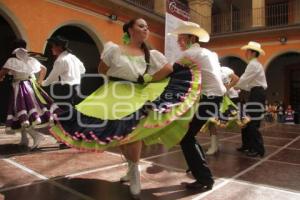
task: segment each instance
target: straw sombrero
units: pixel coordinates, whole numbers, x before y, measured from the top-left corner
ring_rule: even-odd
[[[248,44],[240,48],[243,50],[245,50],[249,49],[254,50],[258,52],[262,55],[265,55],[265,53],[263,49],[262,49],[260,44],[256,42],[252,41],[251,40]]]
[[[189,22],[185,21],[174,30],[174,31],[170,33],[175,35],[184,34],[189,34],[194,35],[198,37],[200,42],[208,42],[210,38],[208,32],[202,28],[197,24],[192,22]]]

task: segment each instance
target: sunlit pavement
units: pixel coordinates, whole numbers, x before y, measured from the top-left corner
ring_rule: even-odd
[[[192,181],[190,175],[185,173],[187,167],[179,145],[168,150],[159,145],[145,146],[142,153],[141,168],[142,193],[140,199],[157,199],[168,200],[179,199],[232,200],[273,200],[300,199],[300,125],[265,124],[262,128],[267,153],[263,158],[250,158],[234,149],[240,145],[241,138],[238,130],[232,131],[219,130],[220,145],[220,150],[215,156],[207,156],[207,160],[214,175],[216,182],[213,189],[207,192],[187,191],[180,183],[184,181]],[[17,145],[20,139],[20,135],[6,135],[1,127],[0,132],[0,152],[1,156],[0,165],[0,200],[89,200],[122,200],[131,199],[128,185],[119,183],[119,178],[126,173],[126,164],[118,149],[114,149],[103,153],[88,153],[70,149],[60,150],[55,140],[48,134],[38,150],[31,152],[28,148]],[[198,134],[198,139],[206,151],[208,147],[209,135]],[[40,131],[46,133],[45,129]]]

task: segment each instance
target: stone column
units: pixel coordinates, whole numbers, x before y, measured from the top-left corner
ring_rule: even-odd
[[[156,13],[160,15],[165,16],[166,10],[166,0],[154,0],[154,9],[155,13]]]
[[[190,12],[191,18],[190,22],[191,21],[197,23],[209,33],[211,33],[211,24],[212,12],[212,8],[213,0],[189,0],[189,6],[191,10]]]
[[[260,27],[265,26],[265,0],[252,0],[252,26],[255,27]]]

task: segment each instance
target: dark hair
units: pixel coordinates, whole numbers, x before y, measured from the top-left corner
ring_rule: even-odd
[[[249,48],[250,51],[255,53],[255,56],[256,58],[259,57],[260,53],[257,51],[250,49]]]
[[[72,51],[68,48],[69,42],[69,40],[62,36],[58,35],[53,37],[52,37],[46,40],[50,43],[49,44],[53,46],[53,45],[61,47],[64,52],[66,50],[70,52]]]
[[[140,48],[144,51],[146,64],[146,70],[145,72],[146,74],[150,66],[150,53],[149,49],[145,43],[144,41],[143,43],[142,43]],[[130,37],[129,28],[132,28],[138,19],[143,19],[141,18],[137,18],[133,19],[123,25],[123,32],[128,34],[129,38]]]
[[[200,45],[201,45],[200,40],[199,42],[199,37],[195,35],[189,34],[187,34],[189,39],[193,37],[195,37],[196,41],[194,42],[196,43]]]
[[[12,44],[11,49],[12,47],[12,51],[18,48],[22,48],[26,49],[27,44],[25,40],[21,39],[15,39]]]
[[[10,54],[9,58],[16,58],[16,55],[12,53],[15,49],[19,48],[23,48],[26,49],[27,45],[26,41],[22,39],[16,39],[14,40],[13,40],[11,44],[10,49],[11,54]]]

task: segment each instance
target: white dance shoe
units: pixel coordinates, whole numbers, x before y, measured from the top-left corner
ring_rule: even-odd
[[[134,198],[138,199],[141,192],[140,173],[139,168],[139,167],[138,163],[133,163],[130,165],[129,174],[130,190],[131,193]]]
[[[206,153],[206,155],[212,155],[218,152],[218,140],[216,135],[212,135],[211,138],[211,145],[210,147]]]

